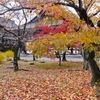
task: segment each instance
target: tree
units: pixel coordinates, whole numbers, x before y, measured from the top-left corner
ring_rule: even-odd
[[[82,53],[84,60],[84,68],[87,69],[90,67],[92,74],[91,86],[94,86],[97,81],[97,84],[99,79],[100,81],[100,71],[98,66],[94,59],[95,57],[95,51],[97,48],[97,44],[98,46],[100,42],[99,41],[95,41],[92,39],[91,41],[91,36],[94,36],[95,38],[95,40],[99,37],[98,32],[100,31],[96,31],[95,26],[93,22],[92,17],[96,15],[100,12],[100,6],[96,4],[100,2],[97,0],[93,1],[95,0],[88,0],[90,1],[82,0],[69,0],[67,1],[65,0],[65,2],[59,2],[61,1],[55,2],[54,2],[53,8],[50,8],[52,5],[47,7],[46,9],[51,9],[46,13],[50,16],[54,18],[54,20],[58,20],[60,18],[64,19],[64,20],[66,19],[62,16],[62,12],[60,16],[59,14],[60,14],[59,10],[54,10],[54,6],[56,8],[54,5],[59,5],[68,6],[74,8],[76,12],[79,17],[78,19],[80,19],[81,23],[77,24],[79,25],[76,25],[75,21],[73,21],[76,27],[74,27],[74,28],[76,32],[76,34],[82,32],[80,33],[84,33],[83,37],[89,41],[87,41],[85,40],[84,42],[80,41],[82,44],[83,49]],[[95,12],[96,13],[92,13],[91,10],[92,6],[94,8]],[[71,18],[73,18],[70,15],[68,16]],[[99,24],[96,25],[99,27]],[[98,19],[97,22],[99,23]],[[94,29],[90,28],[93,27]],[[93,32],[90,31],[92,30]],[[86,25],[87,23],[87,27]]]
[[[24,34],[25,36],[26,31],[26,27],[28,16],[30,16],[30,11],[24,9],[23,6],[24,2],[22,5],[22,2],[17,2],[17,1],[15,2],[11,1],[13,2],[7,1],[8,2],[1,1],[0,5],[2,9],[1,13],[0,14],[3,17],[7,20],[18,20],[18,27],[16,27],[10,28],[5,26],[7,25],[3,26],[1,25],[4,30],[5,31],[9,34],[10,34],[16,38],[17,40],[15,44],[14,45],[14,71],[17,71],[19,69],[18,66],[18,60],[20,56],[20,50],[23,44]],[[24,20],[24,24],[22,27],[22,23]],[[28,9],[30,9],[29,7]]]
[[[72,41],[68,41],[68,37],[70,40],[71,35],[71,31],[73,30],[71,26],[71,23],[66,21],[60,20],[60,21],[59,25],[49,26],[40,25],[38,28],[42,31],[40,32],[36,35],[35,35],[34,39],[35,38],[34,42],[32,42],[31,46],[28,47],[33,51],[33,55],[34,53],[37,58],[38,54],[40,58],[41,57],[44,55],[47,55],[49,57],[53,57],[51,58],[55,57],[54,53],[55,55],[56,53],[56,57],[59,58],[59,65],[61,65],[61,55],[64,50],[66,50],[67,46],[70,44],[70,46],[74,44],[74,43],[69,43],[73,41],[71,40]],[[49,24],[52,23],[52,21],[51,19]],[[67,13],[66,10],[64,14]],[[53,18],[53,23],[55,21]],[[68,34],[68,33],[70,33],[69,37]],[[36,45],[37,44],[39,45]]]
[[[92,27],[95,27],[91,19],[91,17],[92,17],[100,12],[100,6],[98,6],[95,4],[99,2],[98,1],[94,1],[94,0],[87,1],[87,4],[85,0],[81,1],[83,0],[77,0],[78,5],[77,6],[75,0],[71,0],[69,1],[67,3],[67,1],[64,3],[60,3],[60,2],[56,4],[60,4],[72,7],[73,8],[74,8],[78,15],[80,19],[81,20],[85,21],[86,24]],[[89,64],[89,68],[90,67],[92,72],[92,76],[91,85],[93,86],[97,80],[100,80],[100,74],[99,76],[100,71],[99,68],[96,63],[94,59],[95,55],[95,53],[93,49],[91,52],[89,52],[84,50],[84,49],[83,47],[84,52],[83,50],[84,64],[85,68],[87,68]],[[94,13],[89,16],[88,13],[90,9],[93,5],[95,7],[98,9],[93,8],[96,10],[96,13]],[[94,43],[94,42],[93,40],[93,44],[97,45]],[[82,44],[83,46],[85,45],[83,44]],[[89,34],[91,34],[90,32]],[[80,27],[79,28],[80,30]]]
[[[14,45],[14,71],[18,71],[19,67],[18,69],[18,60],[20,56],[20,51],[22,47],[22,46],[24,43],[24,38],[27,32],[26,30],[26,26],[31,19],[30,20],[30,16],[35,19],[38,20],[36,19],[39,15],[40,14],[41,16],[43,11],[40,11],[41,8],[42,7],[37,5],[39,4],[35,2],[37,1],[27,0],[21,0],[23,1],[17,0],[11,1],[7,0],[9,1],[0,0],[0,5],[1,9],[0,11],[0,15],[7,20],[12,20],[16,21],[17,20],[18,27],[11,28],[5,25],[2,25],[2,23],[0,23],[0,27],[4,29],[4,31],[5,31],[9,34],[10,34],[15,37],[17,41],[16,42]],[[41,5],[40,2],[38,3]],[[27,27],[29,28],[28,25]],[[35,14],[35,18],[34,16]]]
[[[51,5],[50,3],[46,5],[45,6],[43,2],[42,4],[44,5],[41,5],[41,2],[37,3],[34,2],[36,1],[32,1],[30,0],[31,3],[28,2],[30,1],[23,1],[25,0],[21,1],[17,0],[13,2],[12,0],[12,2],[8,1],[5,1],[1,0],[1,1],[0,5],[2,9],[0,15],[4,17],[4,15],[6,20],[13,19],[18,20],[19,22],[17,30],[16,28],[11,30],[11,28],[9,31],[9,27],[7,30],[6,26],[2,26],[1,24],[2,28],[4,28],[5,31],[11,34],[15,37],[16,37],[17,41],[14,48],[14,71],[17,71],[18,69],[18,59],[20,52],[19,52],[21,47],[23,43],[23,39],[26,32],[26,27],[28,18],[26,17],[29,17],[30,13],[31,15],[31,16],[35,14],[37,16],[34,18],[34,22],[37,17],[39,20],[39,16],[41,17],[44,13],[47,6]],[[23,27],[21,26],[23,19],[25,20],[24,23]],[[16,33],[14,32],[15,30],[16,32]],[[14,6],[13,4],[14,2]]]

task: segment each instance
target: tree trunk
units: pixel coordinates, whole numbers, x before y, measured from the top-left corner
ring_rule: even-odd
[[[21,48],[18,49],[18,54],[17,55],[19,61],[20,59]]]
[[[18,52],[18,44],[15,48],[14,53],[14,71],[18,71],[19,67],[18,69],[18,54],[17,56]]]
[[[83,69],[88,70],[89,70],[89,65],[88,64],[87,57],[86,57],[88,54],[87,55],[83,47],[82,48],[82,52],[83,60],[84,62],[82,63],[84,63],[83,68]]]
[[[62,57],[62,61],[67,61],[66,58],[66,52],[67,51],[63,52]]]
[[[71,51],[71,54],[73,54],[73,48],[71,46],[71,50],[70,48]]]
[[[94,59],[93,54],[94,56],[94,52],[90,52],[92,53],[89,53],[89,57],[90,56],[88,60],[89,66],[90,66],[92,75],[91,84],[92,88],[95,84],[96,89],[96,93],[97,97],[100,97],[100,70],[95,60]],[[92,57],[91,58],[91,56],[92,56]]]
[[[34,54],[33,57],[33,61],[35,61],[36,60]]]
[[[61,56],[59,54],[59,66],[61,66]]]
[[[14,54],[14,71],[18,71],[19,70],[18,65],[18,56],[19,54],[17,53],[21,53],[19,51],[22,44],[19,39],[18,42],[15,47]]]
[[[87,51],[83,50],[84,52],[82,52],[84,61],[84,67],[83,68],[87,70],[90,69],[92,75],[91,84],[92,88],[94,85],[96,88],[96,93],[97,97],[100,97],[100,70],[95,60],[95,52],[94,51],[90,52],[86,52]]]
[[[58,59],[59,57],[59,66],[61,66],[61,57],[59,51],[56,51],[55,54]]]

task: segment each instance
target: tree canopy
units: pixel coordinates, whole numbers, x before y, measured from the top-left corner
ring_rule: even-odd
[[[36,38],[35,42],[34,42],[30,45],[35,45],[29,48],[33,48],[33,54],[36,53],[36,55],[42,55],[39,57],[44,56],[41,54],[46,54],[44,53],[48,52],[48,48],[51,47],[55,48],[53,53],[54,55],[55,50],[59,50],[61,52],[65,50],[69,45],[69,43],[72,47],[74,44],[74,42],[81,42],[79,43],[84,44],[84,48],[88,51],[90,52],[94,50],[95,51],[97,50],[97,46],[95,46],[100,43],[99,39],[98,29],[92,28],[89,27],[94,25],[91,18],[90,20],[90,17],[86,17],[88,18],[88,20],[82,19],[80,15],[80,18],[76,15],[72,13],[67,10],[63,6],[57,5],[52,5],[54,6],[49,5],[45,10],[45,16],[42,22],[41,23],[43,24],[39,24],[39,27],[42,32],[39,33],[41,34],[37,34],[35,38]],[[54,24],[55,22],[57,26],[57,24],[59,25],[53,29],[52,27]],[[62,39],[63,35],[64,35],[65,39]],[[47,44],[45,44],[47,41],[47,39],[49,43]],[[64,22],[60,22],[60,24],[58,24],[59,22],[59,21],[63,21]],[[57,40],[57,42],[54,37],[56,36]],[[58,40],[60,40],[61,39],[61,42]],[[87,21],[87,26],[86,24]],[[50,36],[49,38],[47,37]],[[89,20],[89,24],[88,22]],[[37,38],[38,36],[38,40]],[[54,38],[52,39],[50,38]],[[66,40],[67,38],[67,42]],[[63,46],[62,44],[63,42]],[[96,45],[94,45],[95,43]],[[47,26],[44,26],[45,25]],[[62,37],[61,35],[62,34]],[[68,35],[65,35],[66,34]],[[58,42],[59,41],[59,44]],[[37,44],[39,45],[36,45]]]

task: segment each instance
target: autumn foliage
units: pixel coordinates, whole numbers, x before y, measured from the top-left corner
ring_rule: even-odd
[[[41,56],[45,55],[49,57],[55,57],[54,52],[57,50],[59,50],[60,53],[66,49],[69,44],[71,45],[69,46],[73,46],[75,41],[74,42],[75,38],[72,24],[70,24],[72,23],[66,20],[60,20],[59,24],[57,25],[47,26],[49,25],[41,25],[37,27],[42,31],[36,35],[35,36],[35,40],[34,38],[33,42],[27,47],[32,50],[34,55],[37,57],[41,57]],[[73,35],[72,33],[73,31]],[[74,36],[74,40],[73,38]],[[53,50],[50,50],[51,49]]]
[[[0,53],[0,63],[4,61],[5,59],[5,54],[1,52]]]
[[[9,50],[5,52],[5,55],[7,60],[11,60],[14,56],[14,52],[10,50]]]
[[[47,9],[45,9],[46,13],[45,14],[47,17],[43,19],[43,24],[41,24],[37,27],[42,31],[36,35],[34,40],[33,41],[29,46],[29,49],[31,49],[36,57],[40,57],[44,55],[51,55],[50,57],[54,57],[54,52],[57,50],[61,53],[66,50],[67,47],[76,47],[76,43],[78,45],[77,48],[81,48],[81,45],[84,44],[84,49],[89,52],[94,51],[98,51],[96,46],[100,44],[100,40],[98,39],[100,36],[98,33],[99,31],[98,29],[92,28],[83,21],[79,19],[76,15],[74,15],[71,13],[65,10],[63,7],[59,6],[49,6],[51,5],[47,6]],[[52,52],[47,53],[49,52],[52,47]],[[57,8],[60,8],[58,11]]]
[[[55,26],[57,25],[51,26],[42,25],[38,27],[41,31],[40,33],[35,36],[35,38],[38,38],[43,36],[47,34],[47,35],[50,34],[50,35],[57,34],[62,32],[65,33],[71,30],[71,27],[69,22],[63,21],[61,20],[59,25]]]
[[[26,22],[28,17],[32,14],[36,14],[37,18],[40,17],[39,14],[40,11],[43,11],[44,15],[43,21],[42,21],[38,24],[41,26],[37,27],[42,31],[40,33],[36,35],[32,43],[28,46],[32,51],[36,58],[37,57],[41,57],[45,55],[49,57],[55,57],[54,53],[57,49],[61,54],[68,46],[72,47],[77,43],[83,44],[84,50],[88,51],[89,52],[93,51],[97,51],[97,47],[100,43],[100,36],[99,34],[100,30],[94,29],[92,29],[89,25],[88,21],[90,21],[91,13],[89,17],[87,16],[87,12],[86,14],[85,19],[82,15],[83,7],[88,12],[89,8],[94,4],[94,0],[78,0],[79,1],[79,5],[77,5],[77,0],[70,0],[66,0],[66,5],[68,4],[74,8],[76,8],[77,14],[80,16],[77,16],[73,14],[68,11],[63,7],[59,5],[56,5],[52,3],[47,0],[14,0],[14,1],[19,2],[18,6],[16,2],[15,7],[10,8],[5,5],[11,0],[1,0],[3,7],[5,7],[3,14],[7,14],[6,19],[8,21],[10,16],[11,19],[14,18],[14,15],[17,15],[17,18],[20,19],[18,16],[18,10],[23,10],[23,14],[22,19],[26,18]],[[4,63],[6,64],[0,66],[0,99],[3,100],[42,100],[83,100],[87,99],[92,100],[97,100],[95,93],[95,88],[91,88],[90,83],[91,75],[92,74],[88,71],[81,70],[77,68],[73,69],[66,69],[68,68],[62,69],[61,68],[54,70],[56,69],[42,69],[40,70],[31,66],[24,65],[25,70],[21,69],[20,68],[19,72],[13,73],[13,69],[7,69],[5,65],[8,65],[8,63]],[[87,21],[87,25],[85,28],[85,24],[81,19],[84,19],[85,22]],[[1,53],[0,56],[0,63],[3,59],[3,57]],[[95,6],[98,11],[99,11],[100,7]],[[16,67],[18,65],[15,61],[14,63]],[[82,5],[82,1],[86,4]],[[16,38],[20,38],[21,34]],[[22,37],[24,36],[26,34],[23,34]],[[23,20],[20,20],[20,24],[21,22]],[[25,33],[25,30],[22,32]],[[0,14],[2,15],[2,11]],[[42,2],[43,4],[39,3]],[[61,23],[58,22],[61,21]]]

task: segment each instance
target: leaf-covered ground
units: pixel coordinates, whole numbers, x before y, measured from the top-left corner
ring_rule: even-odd
[[[13,69],[9,68],[6,68],[7,64],[7,63],[0,65],[0,100],[97,100],[94,89],[90,87],[91,73],[88,71],[82,70],[82,68],[71,68],[73,69],[65,68],[58,68],[54,69],[50,68],[38,69],[34,67],[30,66],[24,67],[25,69],[29,69],[27,70],[21,70],[17,72],[13,72]]]

